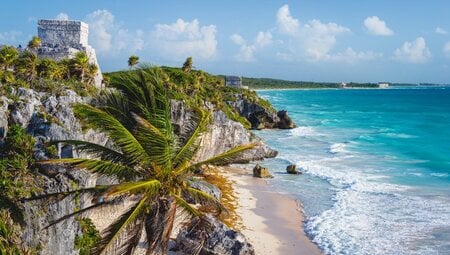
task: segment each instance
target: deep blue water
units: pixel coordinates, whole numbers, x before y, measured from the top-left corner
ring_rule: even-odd
[[[258,94],[267,99],[278,109],[286,109],[299,127],[292,130],[267,130],[255,132],[272,147],[279,151],[279,157],[264,162],[275,174],[276,178],[270,182],[281,192],[287,192],[299,198],[304,204],[307,221],[304,227],[307,233],[326,254],[450,254],[450,87],[422,88],[341,90],[287,90],[259,91]],[[305,174],[298,176],[283,174],[288,163],[295,163]]]

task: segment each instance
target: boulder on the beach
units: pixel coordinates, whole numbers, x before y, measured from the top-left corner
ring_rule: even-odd
[[[283,110],[281,110],[277,112],[277,116],[279,117],[279,122],[278,120],[277,127],[280,129],[292,129],[296,127],[295,123],[293,121],[288,115],[287,111]]]
[[[287,173],[290,174],[301,174],[301,172],[299,171],[297,171],[296,166],[295,164],[291,164],[293,165],[288,165],[286,168]]]
[[[200,218],[196,218],[186,225],[181,228],[179,233],[176,238],[177,248],[183,254],[221,255],[254,255],[255,253],[253,246],[248,241],[242,233],[233,230],[217,219],[207,214],[206,217]]]
[[[254,177],[263,178],[273,178],[273,177],[268,169],[259,165],[260,164],[256,164],[256,165],[253,169],[253,175]]]

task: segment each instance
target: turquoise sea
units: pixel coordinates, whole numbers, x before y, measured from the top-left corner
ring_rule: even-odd
[[[280,192],[291,194],[303,202],[307,220],[303,227],[312,240],[327,254],[428,254],[450,254],[450,87],[422,87],[394,88],[387,89],[287,90],[258,91],[258,94],[267,99],[278,109],[286,109],[299,127],[292,130],[266,130],[254,132],[280,153],[276,158],[261,163],[269,167],[276,177],[269,182]],[[296,176],[285,174],[286,165],[295,163],[305,174]]]

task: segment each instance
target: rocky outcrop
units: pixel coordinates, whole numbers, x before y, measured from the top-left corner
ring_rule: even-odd
[[[3,96],[1,96],[0,99],[0,141],[2,141],[6,136],[6,135],[8,128],[8,106],[10,102],[11,104],[11,100]]]
[[[197,218],[180,230],[176,240],[177,248],[184,254],[218,255],[255,255],[254,247],[250,244],[242,234],[231,229],[215,218],[211,216],[207,216],[206,218],[202,219]]]
[[[289,164],[286,168],[286,172],[289,174],[301,174],[301,172],[300,172],[296,169],[296,165],[294,164],[290,165]]]
[[[277,117],[278,115],[279,120],[277,124],[277,127],[281,129],[292,129],[296,127],[295,123],[293,121],[288,115],[287,111],[283,110],[277,112]]]
[[[258,104],[254,103],[242,98],[238,98],[237,100],[231,103],[234,108],[238,111],[240,115],[246,118],[251,124],[251,129],[270,129],[274,128],[287,129],[295,128],[295,124],[290,118],[287,114],[287,111],[279,111],[278,113],[273,110],[264,108],[264,107]]]
[[[273,178],[272,174],[270,172],[267,168],[263,167],[258,164],[257,163],[253,169],[253,175],[254,177],[263,178]]]
[[[245,129],[243,125],[228,118],[225,113],[219,110],[219,111],[212,111],[212,120],[205,133],[201,136],[200,147],[195,157],[195,161],[199,161],[207,159],[219,154],[227,151],[237,146],[250,143],[256,143],[257,147],[245,152],[239,157],[234,160],[234,163],[245,163],[254,160],[260,160],[265,158],[274,157],[278,154],[267,146],[257,137]],[[190,121],[193,116],[186,108],[185,104],[181,102],[176,102],[172,101],[172,122],[174,123],[175,129],[181,132],[185,132],[184,125]]]

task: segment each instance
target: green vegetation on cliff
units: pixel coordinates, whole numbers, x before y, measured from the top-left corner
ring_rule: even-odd
[[[319,82],[297,81],[290,81],[277,79],[263,78],[252,78],[244,77],[242,82],[244,86],[247,86],[251,89],[296,89],[319,88],[340,88],[340,83]],[[355,83],[347,83],[345,87],[362,88],[377,88],[379,84],[373,83]]]
[[[198,70],[192,70],[192,59],[188,58],[182,68],[170,67],[164,66],[160,68],[164,71],[168,88],[167,89],[169,98],[177,100],[184,101],[190,107],[202,106],[207,102],[212,103],[214,108],[223,111],[230,119],[242,123],[246,128],[250,128],[250,123],[246,118],[239,115],[232,105],[238,98],[246,99],[250,102],[255,103],[270,111],[276,112],[269,102],[259,97],[256,92],[251,90],[226,87],[222,76],[214,75]],[[124,74],[130,72],[137,72],[134,70],[128,70],[109,73],[105,73],[104,76],[111,81]]]

